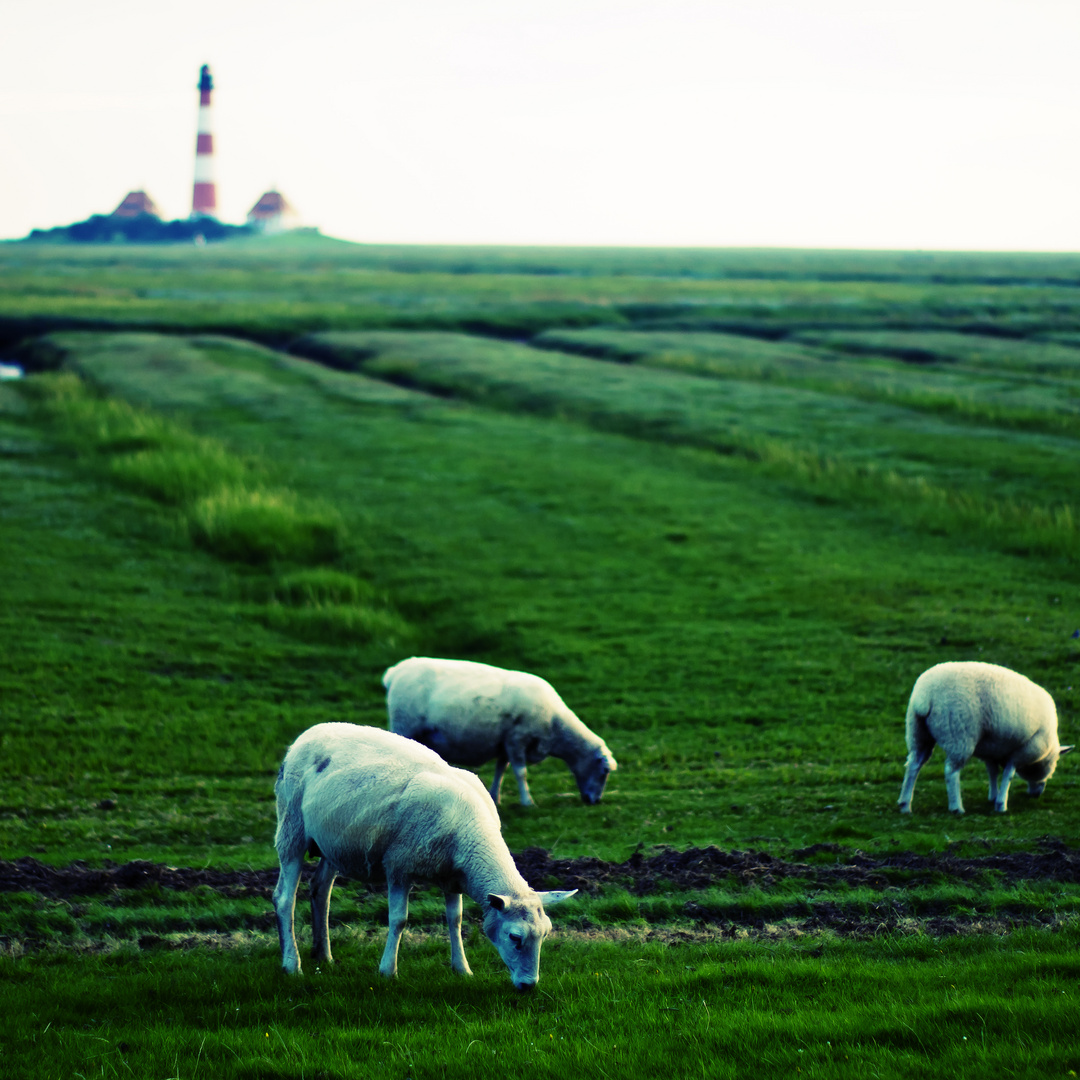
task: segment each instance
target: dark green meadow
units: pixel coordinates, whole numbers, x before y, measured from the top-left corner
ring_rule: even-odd
[[[368,248],[313,238],[192,250],[0,245],[0,357],[24,364],[30,377],[0,384],[0,859],[95,867],[135,860],[237,872],[275,866],[273,780],[284,749],[305,728],[330,719],[385,725],[381,671],[406,655],[455,655],[533,671],[546,676],[620,761],[600,806],[584,807],[561,761],[529,768],[537,808],[520,809],[507,785],[501,817],[510,848],[623,863],[636,853],[714,845],[798,864],[799,871],[639,892],[628,875],[555,908],[537,993],[517,997],[467,905],[472,982],[451,977],[439,897],[418,892],[395,985],[376,975],[387,907],[380,891],[349,882],[335,893],[335,967],[286,981],[265,896],[149,887],[59,897],[33,891],[0,893],[4,1075],[212,1077],[774,1075],[1074,1075],[1080,1068],[1076,1021],[1078,886],[1072,871],[1033,877],[994,870],[993,857],[1080,847],[1080,765],[1066,757],[1039,801],[1014,786],[1008,815],[990,812],[980,763],[964,770],[965,817],[948,815],[940,754],[923,770],[910,817],[897,814],[907,694],[920,671],[944,659],[982,659],[1022,670],[1055,696],[1063,743],[1080,739],[1080,501],[1075,483],[1080,415],[1080,256]],[[816,875],[814,868],[856,866],[862,853],[888,869],[858,886]],[[905,853],[965,859],[972,872],[900,870]]]
[[[453,979],[447,974],[442,940],[410,941],[409,968],[392,984],[373,976],[381,946],[363,934],[341,963],[285,986],[267,950],[241,943],[226,950],[159,953],[128,951],[73,961],[46,954],[8,974],[1,992],[28,1023],[12,1075],[313,1077],[500,1076],[795,1076],[974,1075],[990,1061],[1013,1076],[1069,1076],[1080,1064],[1075,1041],[1076,934],[1065,936],[1073,955],[1028,930],[1007,939],[893,940],[762,947],[736,942],[666,944],[633,939],[547,943],[545,989],[518,998],[479,947],[474,980]]]

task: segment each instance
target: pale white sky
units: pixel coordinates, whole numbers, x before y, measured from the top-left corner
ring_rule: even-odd
[[[371,242],[853,247],[1080,251],[1080,2],[1069,0],[310,0],[186,0],[0,0],[0,238],[111,211],[128,190],[144,186],[169,218],[190,211],[199,66],[208,62],[214,75],[218,194],[222,219],[239,223],[264,189],[276,183],[307,221],[332,235]]]

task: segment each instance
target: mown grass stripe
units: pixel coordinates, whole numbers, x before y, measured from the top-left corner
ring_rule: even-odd
[[[598,368],[579,357],[456,336],[384,333],[315,335],[294,344],[294,351],[403,385],[451,395],[490,407],[570,419],[647,440],[698,446],[748,459],[820,496],[880,504],[910,525],[960,531],[976,530],[1008,549],[1033,549],[1074,559],[1080,554],[1077,511],[1072,504],[1074,447],[1071,443],[1031,442],[1014,434],[1007,453],[1000,450],[998,434],[986,429],[973,441],[970,432],[911,420],[911,414],[889,405],[862,410],[848,399],[809,391],[729,380],[721,383],[687,374],[612,365]],[[1027,497],[994,495],[1003,485],[1002,469],[1014,469],[1014,490],[1031,492]],[[959,471],[970,487],[946,478]],[[877,462],[883,444],[891,463]]]

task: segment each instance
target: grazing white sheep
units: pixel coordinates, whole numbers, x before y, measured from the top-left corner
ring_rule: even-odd
[[[388,669],[383,676],[391,730],[426,745],[454,764],[475,766],[496,758],[496,771],[490,794],[495,803],[499,803],[503,776],[509,763],[517,780],[521,805],[534,805],[527,783],[526,767],[552,755],[565,761],[575,776],[583,801],[592,806],[600,801],[608,776],[618,765],[603,741],[579,720],[549,683],[538,676],[471,661],[412,657]]]
[[[1075,748],[1058,744],[1056,709],[1051,694],[1021,674],[998,665],[974,662],[942,662],[921,674],[914,685],[906,715],[906,741],[909,752],[899,803],[901,812],[911,812],[912,793],[919,772],[937,743],[946,754],[945,775],[950,811],[964,813],[958,773],[973,755],[985,762],[989,777],[989,798],[998,812],[1006,812],[1009,786],[1015,773],[1028,782],[1029,795],[1039,796],[1054,771],[1059,757]]]
[[[295,898],[305,853],[322,856],[310,886],[315,960],[331,963],[328,920],[331,889],[338,874],[361,878],[386,874],[389,902],[389,932],[379,971],[385,976],[396,976],[398,945],[407,920],[409,891],[414,880],[431,880],[444,890],[453,971],[471,975],[461,939],[462,891],[484,908],[484,930],[509,969],[515,988],[528,989],[538,981],[540,945],[552,928],[543,906],[565,899],[577,891],[536,893],[522,878],[501,835],[498,814],[477,776],[447,764],[437,754],[414,742],[385,730],[342,723],[323,723],[304,732],[287,751],[275,787],[278,822],[275,842],[281,867],[273,896],[285,971],[293,975],[301,970],[294,929]]]

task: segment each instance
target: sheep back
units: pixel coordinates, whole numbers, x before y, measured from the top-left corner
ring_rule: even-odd
[[[913,687],[906,718],[906,734],[909,751],[915,747],[924,728],[950,759],[959,764],[974,756],[987,761],[1010,761],[1019,766],[1038,761],[1058,749],[1057,716],[1052,696],[1030,679],[1010,669],[986,662],[943,662],[922,673]]]
[[[431,747],[448,760],[463,765],[479,765],[498,755],[504,746],[517,744],[523,759],[533,765],[553,753],[555,738],[553,721],[556,715],[576,718],[552,686],[541,677],[525,672],[507,670],[473,661],[412,657],[388,669],[384,676],[391,730]]]
[[[276,787],[279,809],[279,841],[283,830],[303,831],[294,841],[313,845],[345,875],[368,877],[398,872],[439,881],[459,860],[459,845],[494,841],[497,850],[504,847],[497,813],[477,776],[448,764],[437,754],[416,742],[382,729],[341,723],[324,723],[303,732],[287,752]]]

